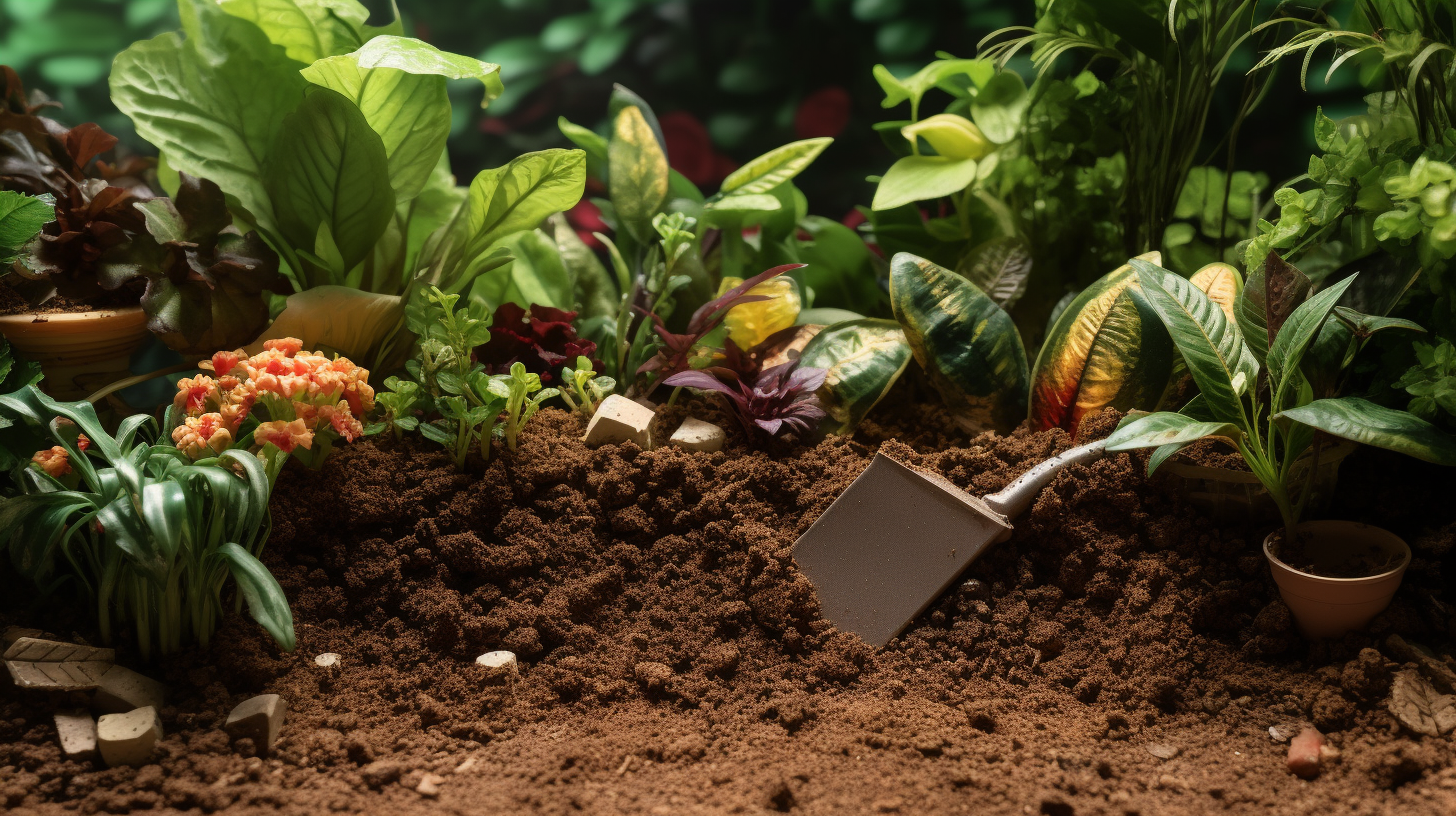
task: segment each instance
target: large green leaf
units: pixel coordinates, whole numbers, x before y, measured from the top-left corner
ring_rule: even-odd
[[[811,164],[834,139],[828,137],[820,137],[790,143],[774,149],[746,163],[725,178],[720,189],[720,195],[749,195],[766,193],[796,176]]]
[[[1107,440],[1107,451],[1123,451],[1154,447],[1173,446],[1172,450],[1149,461],[1147,472],[1151,475],[1169,454],[1189,443],[1208,437],[1221,437],[1236,445],[1243,435],[1237,426],[1231,423],[1200,421],[1180,413],[1160,412],[1152,414],[1129,418],[1122,423]]]
[[[296,111],[286,118],[285,125],[273,147],[265,174],[268,191],[274,203],[281,231],[294,247],[313,252],[322,227],[327,230],[342,261],[342,273],[352,269],[367,256],[383,233],[395,209],[395,195],[390,183],[384,144],[352,101],[335,91],[313,85]]]
[[[882,177],[877,187],[871,207],[877,211],[893,209],[910,203],[952,195],[961,192],[975,180],[979,163],[974,159],[955,159],[939,156],[911,155],[897,160]]]
[[[421,191],[445,147],[451,124],[451,109],[446,87],[446,79],[475,79],[486,87],[482,107],[502,92],[498,66],[471,58],[447,53],[417,39],[379,35],[352,53],[321,59],[303,70],[302,75],[312,83],[334,90],[354,102],[384,144],[392,187],[402,202],[413,198]]]
[[[1341,296],[1355,279],[1353,275],[1322,290],[1295,308],[1285,321],[1269,348],[1266,364],[1272,396],[1271,410],[1278,411],[1283,407],[1281,400],[1289,385],[1288,377],[1298,374],[1300,362]]]
[[[548,230],[554,241],[562,262],[569,271],[573,281],[579,321],[600,317],[615,317],[618,310],[620,298],[614,279],[601,260],[581,239],[563,215],[557,214],[548,219]]]
[[[1019,74],[1011,70],[1001,70],[980,91],[970,105],[971,118],[988,139],[998,144],[1004,144],[1013,140],[1020,132],[1023,116],[1030,102],[1025,83]]]
[[[501,168],[482,171],[470,185],[465,225],[469,239],[467,257],[476,258],[499,239],[516,232],[535,229],[551,214],[568,210],[579,201],[585,187],[585,153],[580,150],[550,149],[521,155]]]
[[[1449,466],[1456,466],[1456,439],[1429,423],[1409,413],[1380,406],[1356,396],[1316,400],[1306,405],[1286,410],[1275,416],[1275,420],[1283,423],[1296,422],[1348,440],[1388,449],[1427,461]]]
[[[627,106],[617,113],[608,147],[609,172],[608,177],[610,196],[618,218],[627,231],[640,242],[647,243],[652,235],[651,219],[661,208],[668,192],[669,178],[667,158],[641,110],[635,106]]]
[[[134,44],[116,58],[110,77],[112,100],[132,120],[139,134],[165,154],[169,168],[218,183],[231,202],[245,211],[249,221],[270,232],[277,231],[273,208],[263,182],[265,161],[286,116],[298,106],[307,83],[298,72],[304,65],[287,58],[254,24],[228,14],[210,0],[178,0],[188,37],[174,31]]]
[[[485,273],[476,279],[470,291],[470,301],[483,304],[490,313],[503,302],[514,302],[526,308],[537,305],[570,310],[573,305],[574,278],[552,239],[537,229],[515,233],[504,238],[496,245],[511,251],[512,262]]]
[[[359,47],[367,37],[364,26],[370,12],[356,0],[218,0],[221,7],[229,14],[250,21],[259,27],[274,44],[284,48],[289,58],[307,64],[323,58],[346,52]]]
[[[257,558],[236,543],[229,542],[221,545],[217,551],[227,564],[252,617],[271,635],[281,648],[290,653],[296,648],[296,639],[291,611],[280,584]]]
[[[891,306],[916,359],[930,376],[931,382],[965,428],[975,431],[990,429],[1009,431],[1025,417],[1029,372],[1025,351],[1012,319],[992,299],[965,278],[916,256],[901,252],[892,259],[890,277]]]
[[[34,197],[4,189],[0,194],[0,265],[7,265],[16,258],[19,249],[31,240],[45,224],[54,219],[53,201],[50,196]]]
[[[1032,272],[1033,259],[1030,247],[1024,239],[1014,236],[1003,236],[990,239],[978,245],[969,252],[957,267],[957,272],[973,282],[984,291],[1004,309],[1011,309],[1025,292]]]
[[[1188,280],[1146,261],[1134,259],[1131,263],[1137,271],[1141,293],[1163,321],[1210,410],[1218,421],[1236,423],[1243,427],[1245,418],[1240,395],[1255,387],[1259,369],[1257,361],[1244,343],[1236,323],[1228,318],[1222,308]]]
[[[805,347],[800,356],[800,365],[825,369],[827,374],[817,395],[829,415],[820,426],[829,433],[850,434],[863,418],[893,387],[909,363],[912,353],[903,331],[894,320],[862,318],[832,325],[819,332]]]
[[[850,310],[864,315],[884,313],[885,296],[879,285],[874,256],[858,233],[839,222],[822,216],[807,216],[796,225],[809,239],[798,241],[798,259],[807,266],[791,273],[812,292],[814,306]]]

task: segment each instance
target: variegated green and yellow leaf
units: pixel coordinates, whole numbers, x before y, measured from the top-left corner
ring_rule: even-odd
[[[800,365],[826,369],[826,378],[817,394],[828,415],[821,425],[828,433],[850,434],[863,418],[890,390],[906,368],[912,356],[911,349],[899,324],[892,320],[861,318],[829,326],[811,340],[800,356]]]

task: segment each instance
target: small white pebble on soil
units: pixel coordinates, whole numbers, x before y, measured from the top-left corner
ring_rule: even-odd
[[[1289,742],[1294,736],[1298,734],[1303,726],[1298,723],[1285,723],[1269,727],[1268,732],[1272,740],[1281,744]]]
[[[1168,760],[1178,756],[1181,750],[1179,747],[1165,743],[1150,743],[1145,746],[1147,751],[1156,758],[1164,760]]]
[[[454,768],[453,773],[457,774],[462,774],[467,772],[477,764],[477,761],[475,757],[469,757]]]
[[[161,723],[156,708],[148,706],[125,713],[103,715],[97,722],[97,736],[100,753],[106,764],[113,767],[121,765],[140,766],[149,762],[156,744],[163,735]]]
[[[670,444],[685,450],[700,452],[716,452],[722,449],[725,438],[725,431],[718,426],[689,416],[670,437]]]
[[[476,663],[486,668],[489,676],[494,677],[503,677],[518,674],[518,661],[516,655],[509,651],[493,651],[481,655],[476,658]]]
[[[286,708],[286,702],[278,694],[266,694],[249,698],[234,708],[226,720],[224,728],[234,740],[247,738],[252,741],[259,754],[266,754],[271,751],[283,724]]]
[[[339,666],[341,661],[341,655],[334,653],[322,653],[315,657],[314,662],[317,666],[325,668],[331,668]]]
[[[112,665],[101,678],[93,699],[93,710],[99,714],[113,714],[129,712],[148,707],[158,710],[163,706],[165,689],[162,683],[118,665]]]
[[[97,725],[95,719],[86,711],[77,710],[73,711],[59,711],[53,714],[63,755],[70,760],[83,760],[93,758],[97,753]]]
[[[1324,737],[1315,727],[1307,726],[1291,740],[1287,755],[1286,766],[1290,773],[1305,779],[1315,778],[1320,772]]]
[[[655,415],[652,409],[640,405],[620,395],[611,395],[601,402],[589,423],[584,440],[586,445],[590,447],[632,441],[645,451],[651,447],[650,425]]]
[[[438,797],[440,790],[440,785],[446,781],[444,777],[431,773],[426,773],[416,788],[416,792],[425,797],[430,798]]]

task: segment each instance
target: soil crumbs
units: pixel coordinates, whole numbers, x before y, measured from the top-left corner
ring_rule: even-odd
[[[1451,564],[1456,525],[1437,496],[1450,496],[1451,477],[1400,458],[1347,462],[1341,516],[1378,522],[1407,537],[1416,555],[1396,602],[1367,629],[1337,642],[1306,643],[1294,631],[1259,549],[1261,530],[1220,529],[1143,472],[1144,460],[1123,454],[1066,470],[997,546],[900,638],[878,653],[819,618],[811,587],[793,566],[789,548],[880,449],[982,495],[1070,443],[1061,431],[964,438],[938,409],[899,405],[863,425],[853,440],[831,439],[812,447],[748,448],[731,418],[705,403],[664,410],[663,432],[689,411],[729,429],[729,450],[715,454],[581,445],[582,421],[560,410],[541,411],[516,451],[457,475],[442,452],[417,441],[370,440],[341,449],[319,473],[289,469],[274,492],[272,537],[264,558],[293,601],[299,648],[285,655],[247,617],[231,615],[209,650],[142,667],[123,643],[121,660],[167,680],[171,689],[156,763],[135,770],[62,760],[50,716],[63,702],[0,688],[0,806],[12,813],[161,811],[565,814],[874,813],[1137,814],[1230,813],[1408,814],[1456,812],[1453,740],[1411,735],[1385,709],[1395,664],[1377,649],[1390,632],[1449,651]],[[264,691],[282,694],[290,707],[276,751],[264,758],[220,728],[232,705]],[[1341,755],[1313,782],[1292,777],[1271,730],[1308,721],[1325,731]],[[0,623],[58,627],[53,607],[14,595],[0,604]],[[474,657],[501,648],[520,656],[520,675],[496,683]],[[1116,417],[1097,417],[1084,430],[1089,437],[1110,432]],[[313,658],[328,651],[343,656],[339,668],[321,669]]]

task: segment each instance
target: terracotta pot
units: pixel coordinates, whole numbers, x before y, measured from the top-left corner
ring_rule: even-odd
[[[1264,551],[1282,598],[1293,614],[1299,629],[1308,637],[1338,638],[1350,630],[1362,627],[1387,607],[1400,584],[1411,559],[1411,550],[1401,538],[1380,528],[1349,521],[1314,521],[1298,524],[1296,531],[1314,536],[1313,548],[1320,554],[1316,563],[1333,565],[1376,547],[1397,561],[1397,566],[1377,575],[1355,578],[1336,578],[1313,575],[1293,568],[1278,559],[1270,548],[1277,531],[1264,539]]]
[[[46,314],[30,313],[0,316],[0,331],[19,356],[39,363],[46,376],[40,387],[55,399],[66,401],[80,400],[107,384],[130,375],[129,358],[147,337],[147,316],[140,306],[109,310]]]

